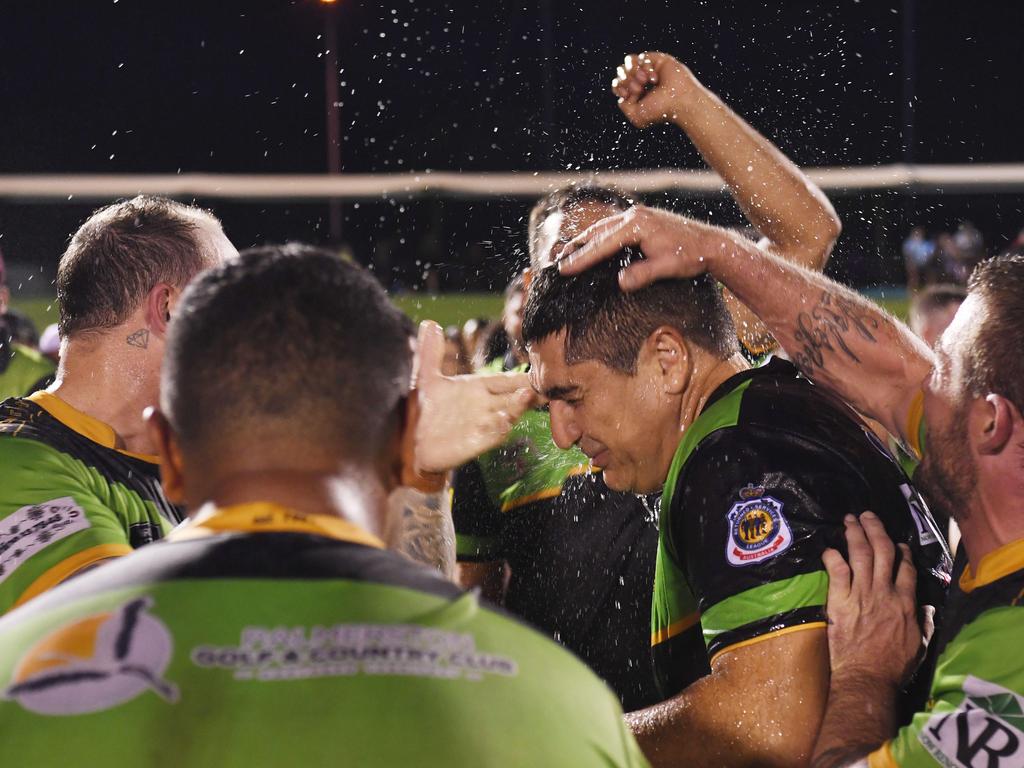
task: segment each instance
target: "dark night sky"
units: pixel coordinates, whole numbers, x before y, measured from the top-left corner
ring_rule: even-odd
[[[341,0],[334,6],[342,66],[343,165],[347,171],[486,170],[700,166],[695,152],[666,129],[638,134],[621,117],[606,88],[623,53],[645,49],[663,49],[685,60],[702,79],[802,165],[885,164],[901,160],[902,1],[770,2],[568,2],[553,0],[549,119],[545,121],[545,72],[540,0],[395,0],[381,4]],[[30,3],[5,2],[0,17],[0,155],[3,172],[321,172],[324,168],[323,7],[313,0],[109,0]],[[916,3],[916,160],[922,162],[1021,161],[1024,3],[983,0],[969,3],[929,0]],[[439,201],[347,204],[347,233],[362,261],[390,246],[396,264],[422,256],[448,266],[449,285],[480,281],[480,274],[497,274],[500,283],[521,239],[525,201]],[[951,226],[962,211],[976,219],[994,243],[1023,225],[1022,197],[898,199],[894,194],[837,200],[846,225],[838,266],[883,236],[891,244],[902,232],[904,214],[934,226]],[[52,265],[89,206],[0,203],[0,243],[11,260]],[[230,236],[241,246],[265,240],[324,240],[325,205],[217,204]],[[729,205],[688,200],[690,211],[735,217]]]

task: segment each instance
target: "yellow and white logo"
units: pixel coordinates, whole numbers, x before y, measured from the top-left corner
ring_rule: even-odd
[[[16,701],[25,709],[43,715],[72,715],[96,712],[122,705],[149,689],[168,702],[176,702],[179,697],[178,687],[162,678],[172,658],[173,644],[170,632],[160,620],[146,611],[154,602],[147,596],[135,599],[111,611],[76,619],[40,639],[23,655],[16,667],[10,683],[3,693],[3,698]]]

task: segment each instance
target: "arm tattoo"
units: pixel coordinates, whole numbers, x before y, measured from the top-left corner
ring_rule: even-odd
[[[438,570],[446,578],[454,580],[456,568],[455,557],[455,535],[450,506],[450,499],[447,489],[438,493],[428,494],[409,488],[399,489],[401,515],[398,551],[414,561]]]
[[[864,341],[878,343],[872,331],[877,331],[880,324],[878,319],[849,299],[833,294],[826,290],[822,294],[818,304],[809,312],[800,312],[797,321],[797,329],[794,335],[796,342],[802,346],[794,355],[794,362],[802,370],[810,374],[815,367],[822,370],[826,367],[825,352],[841,352],[858,365],[861,361],[847,343],[847,336],[851,330]]]

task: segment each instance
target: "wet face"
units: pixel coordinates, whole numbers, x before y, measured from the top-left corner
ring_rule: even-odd
[[[532,385],[549,399],[552,434],[556,445],[563,449],[576,445],[591,458],[594,465],[603,469],[606,485],[615,490],[648,493],[661,491],[678,438],[678,402],[664,391],[663,380],[656,357],[645,349],[640,352],[635,375],[626,375],[594,359],[570,365],[565,361],[564,346],[566,331],[529,345]]]
[[[590,226],[600,220],[621,212],[618,208],[604,203],[588,201],[576,204],[562,211],[557,211],[547,216],[538,228],[534,251],[531,255],[533,268],[539,270],[553,263],[555,257],[566,244]]]
[[[924,389],[924,410],[928,431],[924,458],[914,478],[926,494],[930,503],[955,520],[962,521],[969,516],[971,503],[978,478],[978,468],[971,451],[967,428],[969,409],[973,398],[968,389],[963,362],[970,351],[972,337],[969,331],[978,318],[977,297],[969,297],[935,345],[936,365]]]

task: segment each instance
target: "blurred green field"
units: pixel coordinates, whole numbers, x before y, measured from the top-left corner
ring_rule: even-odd
[[[502,294],[465,293],[461,294],[406,294],[395,298],[396,304],[414,320],[431,319],[442,325],[459,324],[472,317],[501,317]],[[11,302],[14,308],[28,315],[35,323],[40,332],[49,324],[57,321],[57,308],[54,300],[45,298],[15,299]],[[906,318],[907,299],[901,298],[875,298],[897,317]]]

